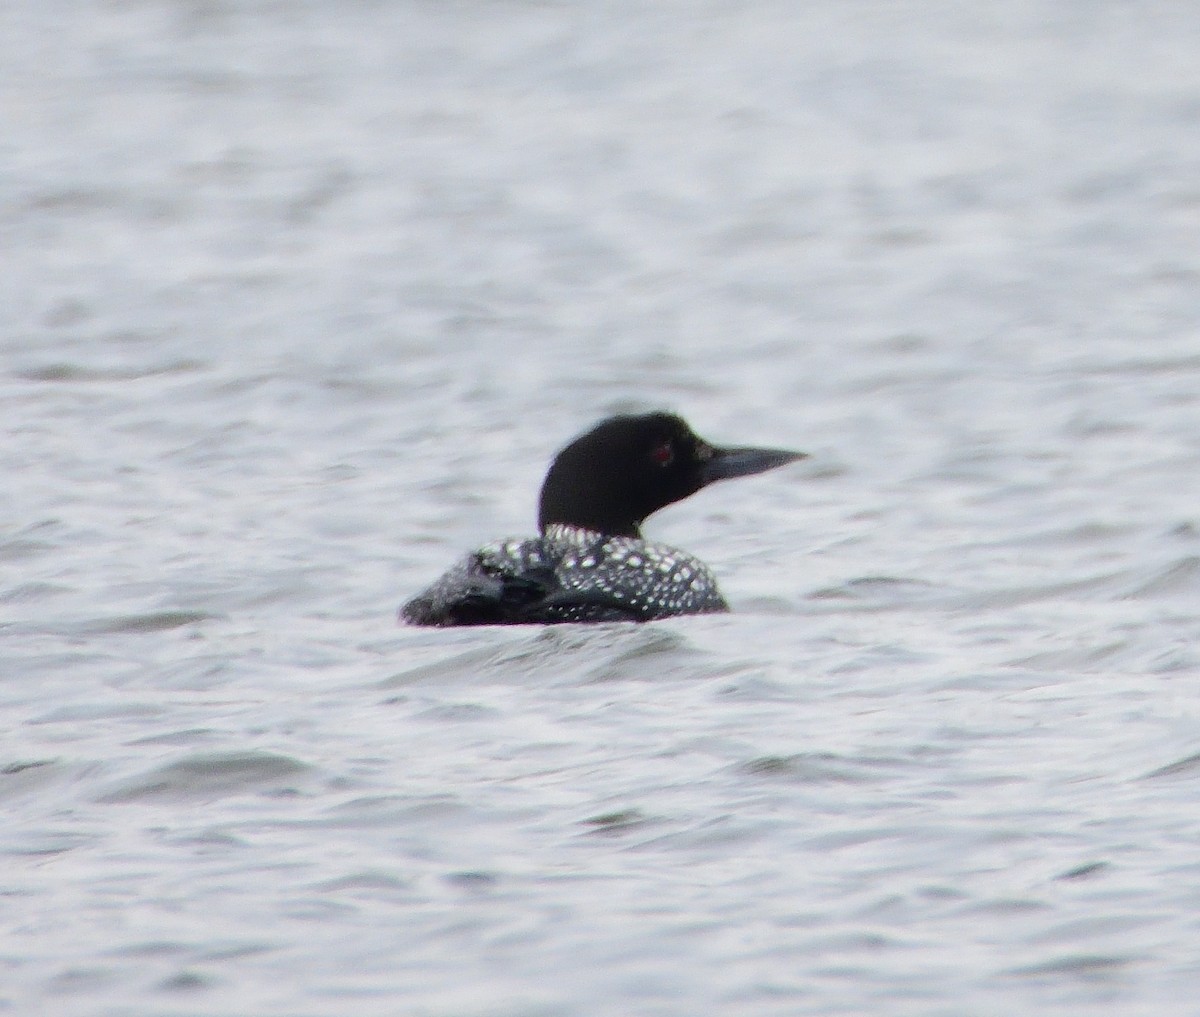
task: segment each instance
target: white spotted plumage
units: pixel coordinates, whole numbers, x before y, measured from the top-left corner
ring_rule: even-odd
[[[803,454],[781,449],[712,446],[702,439],[677,414],[659,413],[611,416],[571,442],[555,456],[541,488],[538,509],[539,538],[493,543],[468,556],[401,608],[402,620],[427,625],[534,624],[574,621],[647,621],[679,615],[728,611],[711,571],[690,554],[641,539],[640,526],[650,514],[717,481],[756,474],[803,458]]]
[[[710,570],[693,556],[669,546],[631,537],[611,536],[562,524],[551,524],[541,537],[527,540],[509,540],[487,545],[473,557],[487,574],[504,579],[520,579],[524,576],[552,569],[556,588],[543,609],[530,606],[547,620],[589,620],[602,611],[605,600],[643,621],[684,614],[723,612],[729,609]],[[436,593],[438,599],[453,600],[456,587],[469,573],[460,566],[443,577],[426,596]]]

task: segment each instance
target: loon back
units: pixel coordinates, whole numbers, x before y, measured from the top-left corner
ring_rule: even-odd
[[[631,621],[646,621],[677,615],[721,612],[729,610],[709,569],[692,556],[662,544],[553,524],[541,538],[497,542],[474,552],[401,610],[403,619],[417,625],[453,625]]]
[[[564,448],[551,464],[540,494],[538,539],[493,543],[468,556],[401,609],[401,619],[412,624],[436,626],[650,620],[679,615],[728,611],[710,569],[689,554],[641,538],[640,525],[651,513],[721,479],[756,474],[805,457],[803,453],[775,449],[714,447],[696,436],[680,417],[663,413],[608,418]]]

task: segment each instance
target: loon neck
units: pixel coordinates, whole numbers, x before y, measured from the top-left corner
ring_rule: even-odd
[[[624,533],[614,533],[592,527],[562,522],[545,523],[540,530],[542,538],[553,541],[590,542],[613,537],[626,537],[634,539],[643,539],[642,535],[635,525]]]
[[[631,504],[633,497],[616,489],[617,481],[606,483],[589,477],[587,483],[578,483],[573,476],[563,476],[567,472],[551,469],[543,488],[539,509],[539,529],[544,532],[549,526],[565,526],[609,536],[641,537],[639,525],[649,511],[642,514]]]

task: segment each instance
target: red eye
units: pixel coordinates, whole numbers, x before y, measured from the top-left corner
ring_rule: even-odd
[[[651,457],[653,461],[662,466],[670,465],[674,457],[673,447],[669,441],[664,441],[653,449],[651,453]]]

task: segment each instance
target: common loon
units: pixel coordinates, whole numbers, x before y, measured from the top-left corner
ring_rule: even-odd
[[[639,526],[652,513],[718,480],[755,474],[804,458],[807,454],[779,449],[714,447],[698,437],[681,417],[660,413],[609,417],[565,447],[553,461],[540,491],[539,538],[492,543],[469,555],[400,609],[400,618],[411,624],[437,626],[582,622],[647,621],[678,615],[723,612],[729,610],[708,567],[687,553],[642,538]]]

